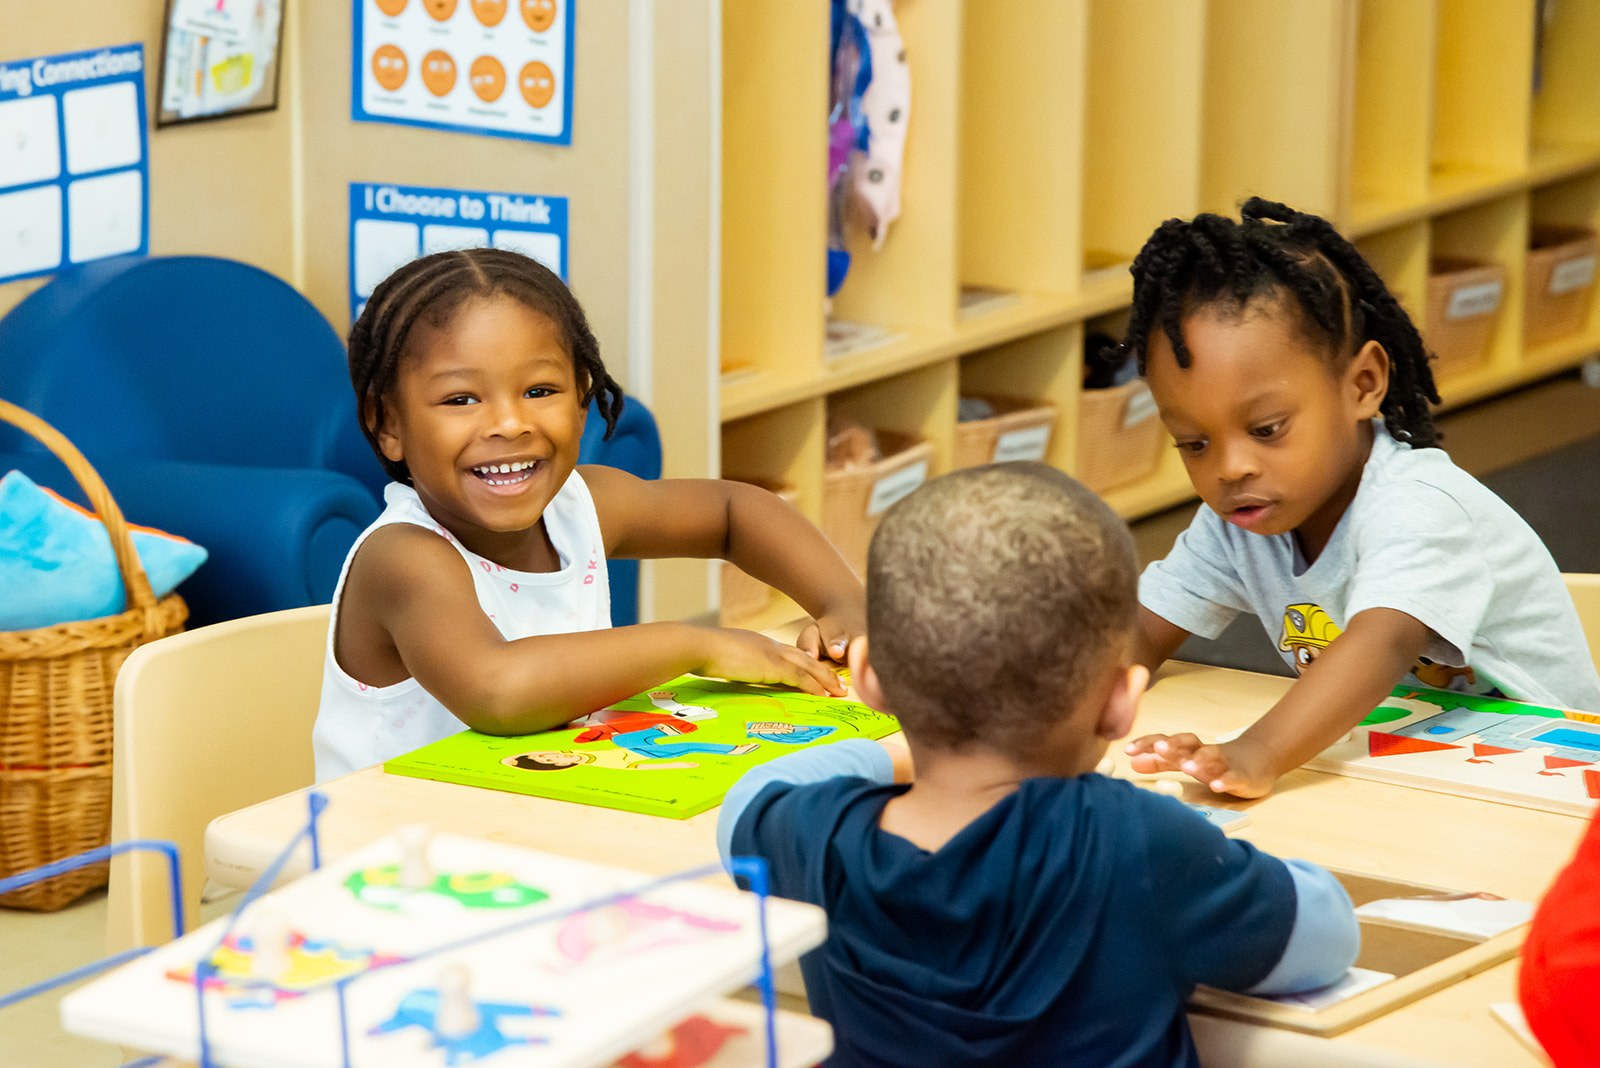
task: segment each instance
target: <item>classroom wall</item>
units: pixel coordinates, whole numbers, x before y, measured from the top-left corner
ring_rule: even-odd
[[[195,253],[227,256],[256,265],[288,279],[293,265],[292,206],[288,194],[291,174],[291,112],[280,95],[280,109],[215,123],[203,123],[149,131],[150,209],[150,253],[155,254]],[[71,5],[29,0],[0,0],[0,59],[13,59],[144,42],[146,111],[152,114],[158,81],[163,0],[75,0]],[[0,285],[0,316],[47,281],[49,276]]]
[[[569,197],[569,279],[588,315],[611,373],[649,405],[660,423],[668,476],[706,476],[718,471],[714,416],[711,236],[717,215],[711,189],[716,139],[714,98],[720,91],[712,41],[721,19],[719,0],[588,0],[577,7],[572,144],[565,146],[351,120],[351,0],[284,0],[285,36],[278,110],[149,131],[151,254],[201,253],[232,257],[260,266],[299,287],[341,334],[348,328],[348,184],[354,180]],[[154,112],[164,0],[81,0],[70,7],[33,0],[0,0],[0,60],[138,42],[145,43],[147,113]],[[647,565],[642,611],[646,618],[679,618],[710,610],[709,569],[699,561]],[[643,248],[647,296],[633,308],[649,331],[630,371],[630,260]],[[630,186],[631,123],[648,120],[653,164],[641,187]],[[0,284],[1,316],[49,278]],[[646,205],[648,241],[629,243],[635,203]],[[649,91],[629,99],[632,63],[641,62]],[[629,41],[636,24],[651,36],[647,44]]]

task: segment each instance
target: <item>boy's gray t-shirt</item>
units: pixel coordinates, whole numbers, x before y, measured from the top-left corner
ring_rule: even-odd
[[[1322,553],[1308,567],[1292,534],[1261,536],[1229,524],[1204,506],[1165,559],[1152,563],[1141,576],[1140,601],[1145,607],[1186,631],[1215,639],[1240,611],[1254,612],[1291,667],[1299,670],[1365,609],[1383,607],[1405,612],[1428,626],[1433,633],[1412,681],[1457,690],[1500,693],[1529,703],[1600,712],[1600,685],[1577,614],[1549,552],[1529,526],[1510,507],[1436,448],[1414,449],[1393,439],[1377,420],[1375,439],[1356,495]]]

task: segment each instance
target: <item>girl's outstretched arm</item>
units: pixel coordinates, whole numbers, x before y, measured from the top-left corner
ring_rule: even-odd
[[[394,523],[371,534],[352,562],[341,601],[335,638],[336,658],[347,673],[368,686],[386,686],[413,677],[467,726],[488,734],[517,735],[553,728],[688,671],[745,681],[791,685],[811,693],[843,696],[844,688],[834,671],[800,650],[753,632],[669,622],[506,640],[481,609],[467,562],[444,539],[423,528]]]
[[[1185,771],[1215,791],[1256,798],[1270,792],[1276,779],[1320,753],[1360,723],[1391,691],[1421,655],[1429,638],[1429,628],[1409,614],[1390,608],[1374,608],[1358,613],[1276,704],[1240,736],[1226,743],[1204,744],[1195,734],[1148,735],[1127,745],[1131,768],[1140,773],[1174,770]]]
[[[1138,611],[1138,626],[1136,634],[1135,662],[1146,667],[1153,677],[1158,668],[1173,655],[1190,635],[1189,631],[1184,630],[1141,604]]]
[[[766,490],[741,482],[705,479],[645,481],[616,469],[592,466],[579,469],[594,498],[608,555],[624,558],[692,557],[725,559],[792,598],[817,622],[802,635],[798,644],[808,653],[842,662],[848,642],[865,632],[865,599],[862,584],[826,537],[796,509]]]

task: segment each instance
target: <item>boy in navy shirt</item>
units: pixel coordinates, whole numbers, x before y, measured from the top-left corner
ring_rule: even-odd
[[[1092,773],[1110,742],[1128,733],[1149,673],[1133,663],[1138,570],[1127,526],[1101,500],[1062,473],[1039,464],[1008,464],[958,471],[927,483],[889,510],[871,544],[867,573],[868,635],[849,650],[856,697],[901,719],[911,759],[892,757],[895,747],[855,740],[793,754],[751,770],[728,794],[718,823],[722,855],[759,855],[769,860],[775,894],[821,905],[829,916],[829,939],[801,961],[812,1010],[835,1028],[834,1066],[1032,1065],[1181,1066],[1198,1064],[1182,1005],[1195,983],[1266,994],[1323,987],[1341,977],[1355,958],[1360,937],[1348,896],[1326,871],[1304,862],[1280,860],[1227,837],[1176,800]]]

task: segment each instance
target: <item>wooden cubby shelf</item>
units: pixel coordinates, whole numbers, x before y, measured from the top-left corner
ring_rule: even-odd
[[[1231,213],[1252,194],[1331,217],[1359,246],[1424,330],[1430,270],[1440,256],[1491,260],[1505,268],[1501,305],[1482,360],[1438,375],[1445,407],[1471,402],[1565,370],[1600,351],[1600,305],[1575,332],[1525,346],[1526,251],[1534,226],[1600,227],[1600,0],[1561,0],[1540,28],[1538,0],[952,0],[900,0],[894,5],[912,74],[900,215],[877,251],[863,235],[851,236],[852,270],[831,303],[824,294],[828,7],[778,0],[723,4],[722,469],[724,476],[786,482],[809,517],[821,520],[827,416],[843,411],[932,442],[931,475],[949,469],[957,397],[971,393],[1034,398],[1057,409],[1047,461],[1074,473],[1078,459],[1083,337],[1096,330],[1120,331],[1131,294],[1127,263],[1161,220],[1207,210]],[[1152,471],[1103,492],[1129,518],[1168,508],[1194,496],[1176,451],[1165,447]],[[829,315],[869,340],[829,352]],[[773,621],[794,607],[776,599],[752,619]]]

